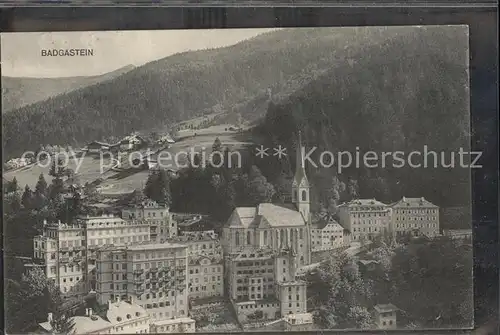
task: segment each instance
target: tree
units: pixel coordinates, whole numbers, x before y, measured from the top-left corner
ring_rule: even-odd
[[[18,183],[16,177],[14,177],[11,181],[7,183],[7,193],[16,192],[18,189]]]
[[[33,193],[28,185],[26,185],[21,199],[21,203],[25,209],[31,209],[31,207],[33,203]]]
[[[53,179],[49,189],[49,198],[54,201],[54,200],[58,201],[60,196],[61,196],[64,191],[64,183],[62,179],[58,176],[57,177]]]
[[[167,173],[167,172],[163,170],[159,170],[150,174],[146,183],[144,190],[144,194],[149,198],[157,202],[165,205],[170,206],[172,201],[171,197],[170,186],[170,178]]]
[[[220,140],[217,136],[212,146],[212,152],[222,152],[222,145]]]
[[[43,173],[39,175],[39,178],[35,188],[35,193],[36,195],[40,195],[47,196],[48,192],[48,186],[43,174]]]
[[[358,185],[357,180],[350,178],[349,179],[347,185],[347,189],[349,200],[357,199],[358,197]]]
[[[46,277],[42,269],[38,268],[34,268],[24,275],[23,275],[20,283],[9,282],[6,307],[7,305],[9,313],[7,328],[12,332],[17,333],[23,333],[28,332],[36,328],[38,323],[47,319],[48,313],[52,311],[50,306],[60,305],[57,296],[58,288],[50,281]]]
[[[270,202],[275,194],[276,193],[273,185],[268,182],[265,176],[264,177],[258,167],[254,165],[251,169],[248,179],[247,187],[249,199],[252,204],[256,205],[262,203]]]
[[[352,328],[361,329],[368,329],[373,328],[373,321],[372,317],[370,313],[366,307],[358,306],[352,306],[349,310],[347,317],[349,321],[353,326]]]

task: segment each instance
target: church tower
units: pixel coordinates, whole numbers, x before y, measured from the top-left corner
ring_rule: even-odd
[[[302,215],[307,225],[310,220],[310,188],[308,180],[306,175],[305,168],[305,162],[303,156],[305,152],[305,148],[302,144],[301,135],[299,131],[297,147],[296,158],[296,169],[295,174],[292,185],[292,201],[295,205],[297,209]]]

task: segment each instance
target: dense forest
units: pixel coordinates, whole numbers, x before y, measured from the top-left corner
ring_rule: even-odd
[[[182,53],[146,64],[113,79],[87,87],[9,112],[4,118],[3,137],[4,158],[16,157],[26,150],[33,150],[41,144],[83,145],[90,140],[97,140],[112,136],[121,136],[138,129],[150,129],[169,122],[185,120],[203,113],[216,106],[229,113],[237,105],[259,97],[271,87],[275,99],[284,98],[330,69],[344,68],[350,64],[362,64],[369,53],[395,38],[399,41],[410,39],[429,41],[428,49],[441,48],[451,55],[455,55],[461,40],[462,30],[410,27],[372,28],[349,28],[286,29],[263,34],[230,47]],[[382,60],[392,67],[397,66],[402,50],[388,50]],[[338,91],[343,87],[348,90],[352,89],[351,81],[345,81],[338,87],[330,87],[329,90]],[[406,50],[412,58],[416,56],[412,50]],[[427,49],[417,50],[420,53],[426,53]],[[355,79],[361,81],[363,77]]]
[[[8,112],[15,109],[41,101],[45,100],[50,97],[52,97],[101,82],[115,78],[133,69],[135,67],[130,65],[102,75],[90,76],[83,76],[56,78],[40,78],[18,77],[6,77],[2,76],[1,80],[2,92],[2,113]]]
[[[465,29],[429,29],[417,34],[410,34],[390,39],[376,46],[371,46],[369,52],[360,61],[347,63],[334,67],[292,94],[270,104],[265,120],[255,132],[255,138],[265,137],[266,147],[274,147],[280,144],[293,147],[300,129],[306,146],[317,147],[316,153],[311,156],[315,163],[319,161],[319,153],[326,150],[335,153],[343,151],[365,153],[372,150],[377,153],[402,151],[407,155],[414,151],[424,153],[424,146],[437,153],[437,162],[432,155],[427,162],[429,167],[413,168],[407,164],[403,167],[392,167],[393,162],[388,158],[386,166],[370,167],[363,166],[344,168],[339,175],[336,163],[330,168],[309,168],[313,183],[318,186],[337,176],[345,182],[350,178],[358,181],[360,195],[365,198],[373,197],[386,202],[396,201],[401,197],[424,197],[442,207],[451,206],[470,206],[470,170],[459,166],[458,152],[461,148],[468,153],[470,147],[469,92],[467,40]],[[441,152],[445,155],[444,164],[451,164],[451,155],[455,152],[455,168],[442,167]],[[263,167],[267,176],[280,169]]]

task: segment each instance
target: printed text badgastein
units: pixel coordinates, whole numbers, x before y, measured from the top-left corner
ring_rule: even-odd
[[[70,57],[75,56],[93,56],[94,54],[94,50],[92,49],[42,49],[41,52],[41,56],[53,56],[57,57],[57,56],[61,57],[70,56]]]

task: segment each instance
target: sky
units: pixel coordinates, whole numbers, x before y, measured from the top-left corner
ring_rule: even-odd
[[[186,51],[229,46],[273,29],[213,29],[211,30],[163,30],[141,31],[48,32],[12,33],[2,33],[0,37],[1,41],[1,64],[2,76],[21,77],[36,77],[40,78],[82,76],[98,75],[115,70],[128,65],[140,66],[148,62]],[[41,57],[42,49],[73,49],[93,49],[93,56],[83,57]]]

